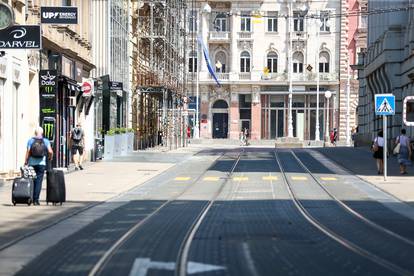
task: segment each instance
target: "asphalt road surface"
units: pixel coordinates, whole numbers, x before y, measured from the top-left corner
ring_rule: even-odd
[[[366,193],[353,185],[355,178],[335,171],[327,160],[311,150],[282,150],[251,148],[240,148],[231,150],[212,150],[202,152],[175,167],[173,173],[159,176],[131,192],[129,202],[102,217],[50,248],[23,268],[17,275],[130,275],[134,276],[157,275],[346,275],[414,275],[414,222],[370,198]]]

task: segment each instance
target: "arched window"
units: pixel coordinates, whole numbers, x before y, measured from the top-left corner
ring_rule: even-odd
[[[269,52],[267,56],[267,67],[270,73],[276,73],[277,71],[277,61],[278,57],[276,53],[274,52]]]
[[[295,52],[293,55],[293,73],[303,73],[303,54],[300,52]]]
[[[190,73],[197,72],[198,63],[197,54],[195,51],[191,51],[189,55],[189,63],[188,61],[189,71]]]
[[[216,72],[221,73],[225,73],[226,71],[226,62],[227,58],[225,53],[223,51],[219,51],[221,52],[216,53],[215,60]]]
[[[213,104],[212,108],[228,108],[228,105],[226,101],[222,100],[218,100]]]
[[[250,72],[250,55],[247,51],[243,51],[241,54],[240,61],[240,72]]]
[[[319,55],[319,72],[322,73],[329,73],[330,68],[329,63],[330,57],[328,52],[321,52]]]

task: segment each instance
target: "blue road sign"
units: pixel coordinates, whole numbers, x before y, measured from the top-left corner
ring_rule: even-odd
[[[394,115],[395,113],[395,96],[391,94],[376,94],[375,97],[375,111],[376,115]]]

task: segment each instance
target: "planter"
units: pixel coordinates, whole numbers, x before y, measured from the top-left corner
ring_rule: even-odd
[[[121,147],[120,152],[121,150],[121,156],[126,156],[128,152],[128,135],[126,132],[125,134],[121,134],[121,143],[120,145]]]
[[[127,140],[127,151],[128,153],[132,153],[133,152],[134,142],[134,133],[132,132],[128,132],[127,135],[128,139]]]
[[[115,147],[115,136],[106,135],[104,139],[104,158],[105,160],[109,160],[113,159]]]
[[[118,134],[114,135],[115,139],[114,154],[114,156],[120,156],[121,154],[121,148],[122,138],[122,134]]]

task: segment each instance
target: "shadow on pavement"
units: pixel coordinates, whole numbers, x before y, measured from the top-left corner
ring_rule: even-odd
[[[354,268],[358,268],[359,274],[386,275],[386,270],[362,257],[352,253],[320,232],[306,221],[298,212],[290,200],[238,200],[236,201],[218,201],[207,215],[195,237],[190,252],[190,260],[225,267],[225,271],[216,271],[215,275],[251,275],[250,261],[254,263],[259,275],[287,274],[293,270],[299,275],[351,275]],[[54,275],[86,275],[109,248],[132,227],[160,206],[165,201],[147,200],[131,202],[92,222],[87,226],[50,248],[23,268],[17,275]],[[207,201],[173,201],[141,226],[136,233],[124,242],[108,263],[102,275],[129,275],[133,263],[136,258],[146,258],[159,262],[176,262],[179,249],[193,222]],[[357,201],[354,207],[378,223],[409,238],[414,240],[414,222],[385,209],[370,201]],[[363,243],[370,248],[377,247],[377,243],[386,243],[390,241],[371,239],[370,232],[362,233],[354,232],[351,225],[327,215],[327,220],[337,231],[345,231],[350,238]],[[303,201],[304,205],[319,205],[311,212],[320,213],[329,212],[332,201],[316,200]],[[394,258],[400,254],[409,254],[399,261],[410,269],[414,269],[414,263],[410,263],[414,251],[408,252],[401,250]],[[170,275],[168,271],[151,271],[150,275]],[[388,256],[386,251],[379,248],[380,253]]]
[[[361,175],[372,176],[377,175],[376,161],[373,157],[373,153],[367,148],[333,147],[335,148],[314,148],[318,151],[334,161],[343,167],[351,171],[356,174]],[[391,154],[388,159],[388,176],[401,176],[402,178],[406,177],[400,175],[398,161],[396,157]],[[407,169],[408,173],[408,177],[414,175],[414,167],[410,165]]]

